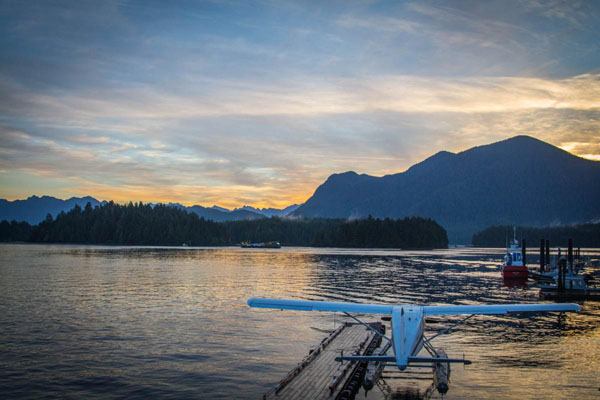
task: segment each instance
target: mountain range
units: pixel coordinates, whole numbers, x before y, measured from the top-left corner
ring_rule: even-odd
[[[348,172],[331,175],[304,204],[290,206],[283,209],[243,207],[232,210],[220,207],[184,206],[178,203],[168,203],[174,207],[178,207],[215,221],[245,220],[277,216],[315,217],[348,219],[372,217],[403,218],[413,216],[432,218],[446,229],[451,243],[469,244],[474,233],[492,225],[513,225],[534,227],[594,222],[600,221],[600,162],[583,159],[542,141],[528,136],[517,136],[510,139],[487,145],[480,146],[458,153],[442,151],[400,173],[378,177]],[[73,198],[63,200],[48,196],[32,196],[25,200],[9,201],[0,199],[0,220],[15,220],[38,224],[49,213],[55,217],[59,212],[70,210],[77,204],[83,208],[88,201],[95,206],[103,203],[91,197]]]
[[[600,162],[583,159],[542,141],[528,136],[518,136],[507,140],[470,149],[456,154],[442,151],[400,173],[378,177],[352,172],[331,175],[304,204],[290,215],[306,217],[348,218],[381,217],[401,218],[407,216],[431,217],[446,229],[451,243],[470,243],[473,234],[489,226],[498,225],[542,226],[591,222],[600,220]]]
[[[36,224],[45,219],[48,213],[54,217],[62,211],[68,211],[77,205],[83,208],[89,202],[94,207],[98,206],[102,203],[95,198],[87,196],[79,198],[75,197],[64,200],[49,196],[43,196],[39,197],[34,195],[24,200],[19,200],[9,201],[4,199],[0,199],[0,220],[17,221],[25,221],[31,224]]]
[[[67,212],[77,205],[84,208],[88,202],[94,207],[106,203],[89,196],[83,197],[74,197],[64,200],[49,196],[32,196],[24,200],[19,200],[9,201],[4,199],[0,199],[0,221],[7,220],[25,221],[31,224],[37,224],[46,218],[48,213],[55,217],[62,211]],[[170,203],[166,205],[183,209],[197,214],[198,216],[218,222],[240,220],[250,220],[270,217],[273,216],[286,216],[300,206],[296,205],[289,206],[283,209],[267,208],[260,209],[246,206],[232,210],[217,206],[207,207],[196,205],[188,207],[178,203]]]
[[[221,207],[215,205],[210,208],[220,211],[229,213],[239,211],[250,211],[250,212],[263,215],[267,217],[274,217],[272,216],[280,217],[288,215],[297,209],[301,205],[297,204],[293,204],[282,209],[270,208],[257,208],[249,206],[244,205],[243,207],[231,210]]]

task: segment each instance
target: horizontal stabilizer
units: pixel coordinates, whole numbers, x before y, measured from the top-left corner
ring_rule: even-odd
[[[466,365],[472,364],[471,363],[471,361],[463,359],[455,359],[435,357],[409,357],[408,360],[409,364],[412,363],[462,363]]]
[[[336,357],[334,361],[343,361],[374,362],[396,362],[396,357],[392,356],[372,355],[374,356],[346,356]]]
[[[257,298],[250,298],[247,303],[251,307],[292,310],[311,311],[353,312],[355,313],[376,314],[391,314],[394,306],[378,304],[369,304],[338,302],[299,300],[281,299]]]
[[[483,305],[457,305],[435,306],[424,306],[423,311],[424,315],[444,315],[467,314],[503,314],[515,312],[558,312],[579,311],[579,305],[570,303],[557,304],[553,303],[551,304],[505,304]]]

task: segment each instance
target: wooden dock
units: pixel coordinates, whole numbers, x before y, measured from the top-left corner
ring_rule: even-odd
[[[312,351],[270,391],[264,395],[263,399],[324,399],[331,400],[352,399],[362,384],[362,380],[366,367],[366,363],[339,362],[334,359],[340,356],[343,350],[344,355],[368,355],[381,343],[381,337],[361,324],[355,323],[345,323],[338,328],[322,341],[320,345]],[[371,323],[370,326],[380,329],[384,326],[380,323]]]

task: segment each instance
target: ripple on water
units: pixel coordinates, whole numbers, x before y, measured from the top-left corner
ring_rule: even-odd
[[[248,297],[270,297],[363,302],[433,304],[474,304],[539,301],[536,287],[510,288],[503,286],[498,267],[503,249],[472,249],[421,251],[286,248],[274,251],[252,251],[235,248],[195,249],[64,246],[0,245],[0,392],[7,398],[258,398],[324,337],[323,331],[334,328],[344,317],[338,313],[284,312],[250,309],[245,305]],[[477,362],[466,368],[455,368],[448,398],[581,398],[598,396],[597,370],[600,357],[599,303],[585,303],[581,313],[560,318],[555,315],[515,316],[476,316],[457,328],[454,333],[435,339],[452,356],[465,356]],[[432,318],[426,329],[430,336],[458,321],[461,317]],[[392,381],[392,391],[412,393],[414,389]],[[369,393],[369,398],[380,398],[381,394]]]

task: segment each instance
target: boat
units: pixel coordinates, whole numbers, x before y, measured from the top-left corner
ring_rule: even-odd
[[[584,270],[591,265],[589,257],[582,257],[579,248],[574,252],[571,238],[569,243],[566,261],[562,255],[559,247],[558,251],[558,255],[554,257],[554,260],[550,263],[549,246],[548,240],[545,246],[543,238],[540,247],[540,264],[539,268],[529,268],[529,277],[542,283],[552,283],[558,281],[559,271],[559,266],[562,262],[566,262],[564,273],[566,277],[583,274],[586,284],[592,278],[590,274],[584,274]]]
[[[279,242],[275,241],[267,242],[255,243],[251,243],[247,241],[241,243],[241,247],[244,248],[281,248],[281,244]]]
[[[514,228],[514,238],[510,240],[510,245],[507,247],[502,270],[502,275],[504,279],[527,279],[528,275],[528,270],[525,263],[523,250],[519,242],[516,238],[516,228]]]
[[[553,283],[551,284],[539,284],[540,289],[540,297],[551,299],[579,299],[600,300],[600,288],[591,286],[589,285],[590,281],[589,277],[582,274],[577,274],[569,273],[566,263],[563,259],[563,265],[558,267],[558,273]]]

